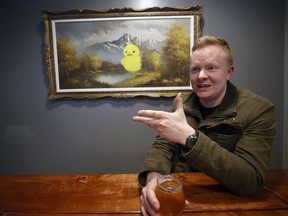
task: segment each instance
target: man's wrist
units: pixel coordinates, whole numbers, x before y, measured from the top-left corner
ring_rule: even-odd
[[[154,172],[147,172],[146,180],[146,184],[148,184],[151,180],[156,179],[160,176],[161,176],[161,174],[157,172],[153,171]]]
[[[182,151],[185,153],[186,153],[193,149],[193,148],[197,142],[198,141],[199,133],[199,132],[195,130],[195,133],[192,134],[187,137],[186,140],[185,144],[180,147],[182,147]]]

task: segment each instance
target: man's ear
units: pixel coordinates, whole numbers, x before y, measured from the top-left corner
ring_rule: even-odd
[[[232,64],[231,67],[230,65],[228,69],[227,80],[229,80],[230,79],[234,72],[234,67]]]

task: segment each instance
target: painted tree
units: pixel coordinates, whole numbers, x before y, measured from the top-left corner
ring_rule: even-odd
[[[143,64],[147,70],[150,70],[155,71],[159,69],[161,59],[160,58],[160,53],[155,51],[147,50],[144,55],[143,58]]]
[[[101,60],[100,56],[96,54],[92,54],[90,57],[91,63],[91,69],[96,72],[97,72],[97,71],[101,66]]]
[[[174,76],[177,75],[177,77],[188,77],[190,64],[190,37],[188,32],[186,31],[181,27],[176,25],[172,28],[171,28],[169,32],[166,33],[167,38],[164,43],[166,43],[165,44],[162,50],[162,60],[165,64],[165,76],[168,78],[176,77]]]
[[[76,71],[78,68],[79,70],[80,65],[77,58],[77,54],[74,46],[69,41],[64,38],[60,37],[61,38],[57,38],[57,51],[58,63],[59,73],[60,79],[64,79],[65,77],[69,77],[71,72]]]
[[[101,66],[101,60],[99,56],[100,55],[94,54],[90,55],[86,54],[82,56],[80,60],[81,66],[81,72],[97,72],[97,71]]]

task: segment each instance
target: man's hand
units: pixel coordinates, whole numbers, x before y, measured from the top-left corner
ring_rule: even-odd
[[[144,216],[152,216],[156,215],[160,207],[160,204],[156,196],[155,191],[155,190],[157,186],[157,178],[162,174],[155,172],[149,172],[151,173],[147,173],[147,182],[146,186],[142,189],[142,193],[140,198],[141,206],[141,211]]]
[[[134,116],[133,119],[134,121],[144,123],[156,130],[161,137],[169,141],[181,144],[185,144],[186,138],[196,132],[193,128],[189,126],[186,120],[183,108],[183,103],[181,93],[178,93],[176,97],[176,109],[173,113],[161,111],[151,110],[142,110],[138,111],[138,116]]]
[[[157,178],[162,175],[161,174],[157,172],[148,172],[147,175],[147,183],[145,187],[143,188],[142,189],[142,193],[140,199],[141,207],[141,211],[143,216],[156,216],[158,211],[160,207],[160,204],[156,196],[155,192],[157,185]],[[187,206],[190,204],[189,203],[186,199],[185,201],[185,205]]]

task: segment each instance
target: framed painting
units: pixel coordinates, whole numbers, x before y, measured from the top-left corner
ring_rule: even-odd
[[[202,6],[197,5],[185,8],[157,7],[143,9],[121,8],[109,9],[104,11],[88,10],[77,10],[61,12],[54,12],[46,10],[42,11],[42,18],[45,29],[44,37],[45,49],[45,60],[49,82],[49,89],[48,98],[52,100],[64,98],[85,99],[90,99],[106,97],[127,98],[138,96],[159,97],[174,97],[178,92],[191,90],[189,74],[191,49],[195,40],[201,36],[201,22],[203,10]]]

